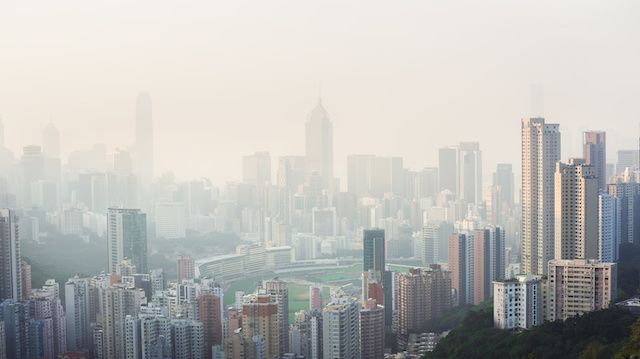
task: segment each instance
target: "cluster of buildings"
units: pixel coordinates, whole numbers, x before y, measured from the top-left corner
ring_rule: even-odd
[[[346,184],[334,176],[332,123],[321,101],[310,113],[305,124],[305,154],[279,157],[273,169],[269,152],[258,152],[242,157],[243,180],[216,186],[208,180],[179,182],[170,174],[154,176],[153,127],[150,96],[141,93],[136,103],[136,143],[107,156],[106,145],[74,152],[62,164],[59,135],[53,124],[46,127],[41,145],[26,146],[18,159],[5,146],[0,125],[0,234],[0,340],[0,359],[37,357],[138,358],[387,358],[391,347],[398,346],[398,357],[417,357],[433,349],[442,334],[432,332],[429,325],[454,306],[477,304],[493,298],[495,326],[506,329],[529,328],[548,320],[560,320],[609,306],[616,295],[616,263],[621,242],[640,242],[640,183],[638,151],[619,151],[616,166],[607,164],[605,132],[585,132],[583,158],[560,161],[560,127],[537,118],[522,120],[522,184],[519,204],[511,164],[498,163],[492,176],[486,176],[479,142],[464,142],[438,149],[439,166],[413,170],[406,168],[402,158],[364,154],[348,155]],[[40,289],[31,289],[30,265],[22,260],[20,244],[25,241],[40,243],[58,235],[79,236],[88,241],[106,239],[107,268],[95,276],[74,276],[62,285],[51,279]],[[233,292],[233,306],[224,306],[224,287],[235,280],[268,272],[287,271],[337,258],[362,262],[360,293],[335,287],[324,301],[319,287],[309,289],[309,309],[290,314],[287,282],[277,279],[265,281],[252,293]],[[177,257],[177,278],[166,278],[162,270],[150,268],[148,259],[152,241],[177,241],[212,232],[234,232],[245,241],[232,253],[216,251]],[[409,264],[403,272],[388,264],[388,260]]]

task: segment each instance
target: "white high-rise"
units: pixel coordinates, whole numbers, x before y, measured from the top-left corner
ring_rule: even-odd
[[[315,173],[322,178],[322,183],[325,188],[329,188],[333,180],[333,128],[327,112],[323,106],[321,99],[309,115],[305,125],[306,133],[305,139],[306,151],[306,168],[308,176]]]
[[[598,179],[595,175],[593,167],[585,164],[583,159],[570,159],[568,164],[557,162],[555,177],[555,259],[598,259]]]
[[[357,299],[349,297],[344,296],[334,296],[331,302],[323,309],[323,354],[324,358],[340,359],[355,358],[360,358],[360,334],[359,311],[360,306]]]
[[[528,274],[544,274],[547,270],[547,262],[554,258],[554,202],[555,198],[554,183],[554,174],[556,162],[560,161],[560,153],[561,149],[559,124],[547,124],[543,118],[522,119],[521,125],[522,153],[522,221],[521,225],[522,247],[521,256],[522,272]]]
[[[459,163],[459,194],[461,199],[470,204],[479,204],[483,201],[482,188],[483,187],[482,180],[482,157],[478,142],[461,142],[458,148]]]
[[[527,329],[542,324],[544,318],[543,307],[543,285],[539,276],[523,275],[511,279],[494,281],[493,284],[494,289],[493,294],[494,326],[501,329],[514,329],[518,328]]]
[[[71,351],[86,350],[91,348],[90,298],[90,278],[80,278],[76,276],[69,279],[65,284],[65,303],[66,313],[67,343],[67,349]]]

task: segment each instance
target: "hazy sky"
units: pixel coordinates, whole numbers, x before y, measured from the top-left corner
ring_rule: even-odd
[[[334,125],[336,175],[346,174],[346,154],[357,153],[403,156],[410,168],[437,165],[437,148],[463,141],[480,140],[487,175],[493,171],[496,162],[520,162],[520,118],[530,115],[529,85],[536,83],[544,86],[544,113],[549,121],[561,123],[565,145],[580,148],[580,131],[589,128],[608,130],[610,160],[618,147],[634,147],[640,116],[640,1],[452,1],[448,0],[348,1],[257,0],[253,1],[98,1],[76,0],[54,1],[0,0],[0,112],[3,116],[8,146],[16,152],[25,144],[40,143],[43,126],[52,118],[62,135],[63,154],[103,141],[112,148],[128,146],[132,142],[135,95],[143,89],[152,95],[155,125],[157,172],[173,170],[179,178],[209,176],[218,182],[241,177],[241,156],[260,150],[270,150],[274,169],[277,155],[304,153],[304,120],[317,101],[319,88]]]

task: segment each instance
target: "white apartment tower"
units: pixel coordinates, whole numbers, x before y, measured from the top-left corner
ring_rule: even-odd
[[[522,221],[521,225],[522,247],[522,272],[529,274],[545,274],[547,269],[547,262],[554,257],[554,202],[555,198],[554,187],[554,174],[556,162],[560,160],[561,145],[559,128],[559,124],[547,124],[543,118],[528,118],[521,121],[522,157]]]
[[[323,309],[323,352],[324,358],[343,359],[360,358],[361,354],[360,347],[360,327],[359,318],[360,306],[357,299],[345,296],[335,296],[329,304]]]
[[[555,259],[598,259],[598,179],[595,175],[593,167],[585,164],[583,159],[571,159],[568,164],[558,162],[556,166],[555,179]]]
[[[493,283],[493,288],[494,326],[501,329],[527,329],[542,323],[544,318],[543,307],[543,285],[540,276],[526,275],[521,275],[511,279],[495,281]]]

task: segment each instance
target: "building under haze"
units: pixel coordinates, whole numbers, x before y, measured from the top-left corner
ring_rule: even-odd
[[[606,164],[607,166],[606,157],[606,133],[602,131],[588,131],[583,133],[583,156],[585,163],[593,168],[593,175],[597,178],[599,191],[605,191],[607,183]]]
[[[521,203],[522,207],[521,236],[521,271],[526,274],[545,274],[547,270],[547,262],[554,257],[554,240],[555,236],[554,221],[554,202],[555,198],[554,175],[556,164],[560,159],[561,144],[560,139],[559,124],[547,124],[543,118],[530,118],[521,120],[522,170],[522,188]]]
[[[148,273],[148,258],[146,218],[146,214],[137,209],[110,208],[108,211],[108,259],[109,273],[118,274],[118,265],[125,259],[129,259],[136,269],[138,273]]]
[[[20,238],[18,227],[18,220],[14,212],[9,209],[0,209],[0,302],[6,299],[11,299],[18,301],[22,299],[21,256]]]
[[[316,174],[320,176],[322,180],[322,184],[324,188],[330,188],[333,181],[333,128],[327,112],[323,106],[320,98],[317,105],[311,112],[308,117],[305,125],[306,167],[307,174]]]
[[[151,184],[153,179],[154,173],[154,129],[152,115],[152,105],[150,96],[147,92],[143,92],[137,95],[135,114],[135,155],[134,165],[136,172],[142,183],[147,186]]]
[[[358,301],[354,298],[343,295],[334,295],[329,303],[324,307],[322,316],[323,326],[323,350],[324,358],[342,359],[357,358],[361,358],[360,337],[360,306]]]

